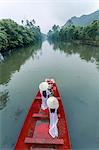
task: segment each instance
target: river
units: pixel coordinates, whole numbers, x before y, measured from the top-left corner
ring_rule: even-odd
[[[54,78],[56,82],[60,92],[63,102],[68,124],[68,128],[70,136],[72,149],[87,149],[85,150],[92,149],[99,149],[99,47],[95,47],[75,44],[71,43],[59,43],[51,44],[47,41],[43,41],[42,45],[31,46],[24,48],[19,49],[11,54],[3,58],[5,59],[0,65],[0,91],[1,89],[0,96],[0,150],[13,150],[16,141],[18,136],[29,108],[38,90],[38,84],[46,78]]]

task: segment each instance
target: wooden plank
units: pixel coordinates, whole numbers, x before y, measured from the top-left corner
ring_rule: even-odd
[[[64,143],[63,139],[39,139],[35,138],[37,139],[26,137],[24,142],[27,144],[44,144],[51,145],[55,144],[56,145],[63,145]]]
[[[35,113],[31,116],[34,118],[39,118],[44,119],[42,118],[46,119],[44,118],[48,119],[48,115],[46,115],[39,113]]]
[[[39,148],[41,147],[35,148],[31,146],[30,149],[31,150],[56,150],[53,148]]]
[[[36,99],[42,99],[42,98],[38,96],[36,97],[34,98]],[[55,97],[60,100],[62,98],[59,97]]]

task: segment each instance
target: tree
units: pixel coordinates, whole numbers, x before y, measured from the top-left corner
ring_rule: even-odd
[[[24,20],[21,20],[22,25],[24,22]]]
[[[51,28],[53,29],[49,31],[48,34],[48,38],[49,38],[53,41],[57,41],[61,40],[59,41],[73,40],[92,41],[90,42],[94,41],[98,41],[99,43],[99,20],[97,20],[93,21],[90,25],[84,27],[76,26],[75,27],[72,23],[70,24],[69,22],[69,25],[64,25],[64,26],[60,28],[58,25],[55,25]],[[68,21],[71,22],[71,21],[72,20]]]
[[[25,27],[17,24],[17,23],[10,19],[3,19],[1,20],[0,21],[0,51],[2,50],[6,51],[4,50],[8,51],[7,50],[22,46],[32,43],[33,43],[37,42],[41,40],[41,34],[40,27],[37,27],[33,25],[31,21],[27,20],[26,21],[26,25]],[[22,20],[21,22],[23,23],[24,21]]]

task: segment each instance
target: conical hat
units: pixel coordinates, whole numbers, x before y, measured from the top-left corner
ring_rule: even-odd
[[[47,99],[47,104],[49,108],[53,109],[57,109],[59,107],[59,103],[57,99],[58,98],[56,98],[53,96]]]
[[[41,92],[44,91],[46,91],[48,88],[48,83],[46,82],[42,82],[41,84],[40,82],[39,88]]]
[[[55,83],[55,81],[52,77],[51,82],[54,83]]]

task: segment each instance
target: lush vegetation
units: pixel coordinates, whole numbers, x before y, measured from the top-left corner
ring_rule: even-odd
[[[60,28],[59,26],[55,25],[51,28],[53,29],[48,32],[48,39],[54,41],[63,41],[78,40],[85,41],[89,41],[94,42],[92,41],[97,41],[98,44],[99,42],[99,20],[97,20],[93,21],[90,25],[86,26],[81,26],[83,27],[79,26],[70,25],[68,26],[66,25]]]
[[[35,26],[35,22],[34,19],[31,21],[27,21],[29,20],[23,21],[22,19],[22,25],[17,24],[16,22],[10,19],[3,19],[1,20],[0,21],[0,51],[9,51],[7,50],[12,49],[18,47],[22,47],[31,43],[33,43],[33,44],[41,40],[41,35],[40,28],[39,26]]]

